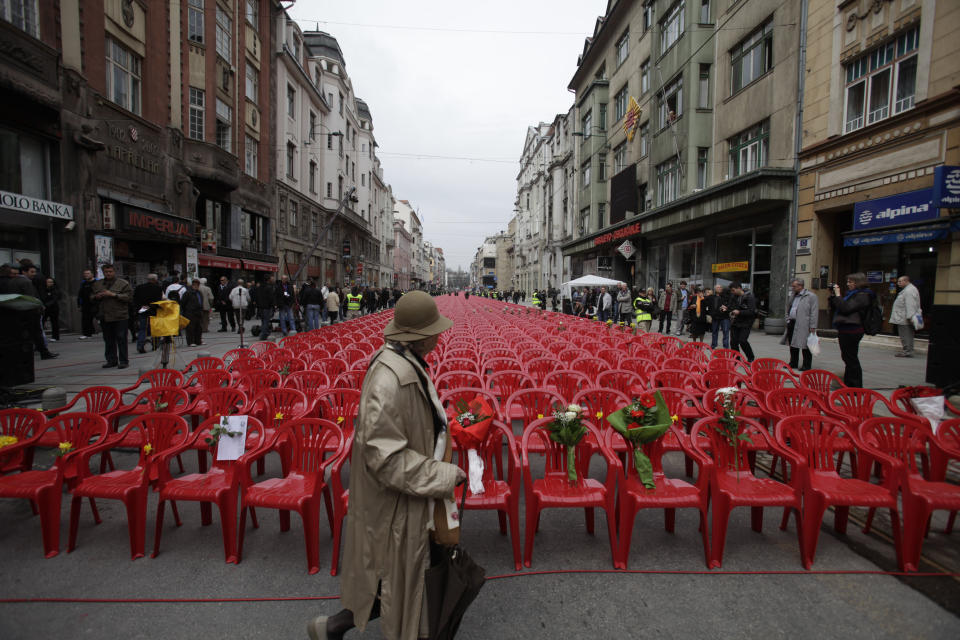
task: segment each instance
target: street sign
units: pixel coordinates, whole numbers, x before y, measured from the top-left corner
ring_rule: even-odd
[[[635,247],[629,240],[625,240],[617,249],[626,260],[630,260],[634,256],[635,252]]]

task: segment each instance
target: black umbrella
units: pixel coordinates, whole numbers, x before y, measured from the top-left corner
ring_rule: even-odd
[[[453,638],[459,627],[466,610],[477,596],[485,581],[485,570],[474,562],[472,558],[458,545],[443,546],[440,561],[425,572],[425,595],[427,596],[430,639],[436,640]],[[459,518],[461,528],[467,488],[463,487]]]

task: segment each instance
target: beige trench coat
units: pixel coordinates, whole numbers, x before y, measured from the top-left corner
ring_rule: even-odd
[[[424,592],[424,575],[430,563],[428,528],[430,522],[429,499],[453,496],[457,467],[434,459],[434,424],[429,402],[439,403],[434,388],[427,375],[429,398],[422,388],[414,368],[423,370],[412,355],[403,356],[385,347],[379,354],[364,381],[353,444],[341,590],[342,605],[354,613],[354,622],[361,631],[365,627],[380,584],[381,591],[382,633],[388,639],[413,639],[427,635]]]

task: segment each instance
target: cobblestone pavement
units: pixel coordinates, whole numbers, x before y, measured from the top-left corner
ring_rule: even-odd
[[[864,535],[853,521],[846,535],[832,534],[832,517],[826,516],[814,569],[869,573],[803,573],[793,521],[785,532],[778,529],[780,510],[768,511],[763,533],[751,532],[749,510],[737,509],[731,518],[723,570],[749,575],[705,572],[696,512],[679,510],[674,534],[665,533],[661,513],[648,512],[636,518],[629,568],[653,573],[612,572],[605,520],[598,511],[595,536],[585,533],[583,512],[553,510],[544,512],[531,569],[513,572],[509,539],[498,534],[495,514],[470,511],[464,526],[464,544],[492,578],[469,611],[459,638],[647,637],[684,638],[694,636],[735,638],[811,636],[956,638],[960,629],[960,581],[950,577],[901,578],[876,572],[895,569],[893,546],[878,533]],[[310,577],[306,572],[301,522],[294,516],[290,532],[280,533],[277,512],[260,512],[260,529],[247,529],[243,560],[239,565],[224,564],[218,516],[210,527],[201,527],[195,505],[182,505],[183,527],[166,520],[161,555],[130,562],[124,509],[115,501],[101,501],[102,524],[95,527],[86,508],[81,515],[78,549],[65,554],[69,501],[64,500],[60,555],[45,561],[41,552],[39,522],[24,501],[0,500],[0,598],[170,599],[176,602],[0,602],[0,638],[76,637],[183,638],[305,638],[304,624],[313,614],[338,611],[338,601],[300,599],[339,594],[338,580],[329,575],[330,533],[321,525],[321,573]],[[60,386],[70,394],[92,384],[126,385],[159,362],[155,353],[137,354],[132,345],[130,369],[102,369],[102,342],[67,334],[53,347],[62,357],[37,363],[37,387]],[[865,345],[861,350],[866,385],[887,392],[900,384],[923,384],[925,358],[893,359],[893,348]],[[959,571],[957,535],[941,534],[945,518],[938,513],[924,548],[927,571]],[[240,344],[236,334],[204,333],[205,346],[177,349],[178,368],[203,351],[217,356]],[[787,353],[775,337],[758,334],[751,340],[758,356],[783,357]],[[836,345],[824,340],[824,351],[814,365],[838,372],[842,365]],[[146,546],[152,547],[155,498],[150,496]],[[668,459],[668,471],[682,477],[683,462],[677,457]],[[355,632],[348,637],[380,638],[375,622],[362,634]],[[279,475],[278,460],[268,460],[267,476]],[[132,453],[116,455],[119,466],[132,462]],[[606,470],[595,462],[590,475],[600,478]],[[188,472],[196,464],[187,458]],[[566,570],[574,573],[537,573]]]

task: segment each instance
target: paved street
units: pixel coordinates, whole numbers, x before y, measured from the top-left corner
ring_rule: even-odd
[[[605,519],[598,511],[595,537],[585,533],[582,512],[547,511],[536,539],[532,569],[513,571],[509,539],[498,534],[495,514],[470,511],[465,517],[464,543],[490,577],[458,638],[727,637],[957,638],[960,627],[960,587],[955,577],[915,577],[904,580],[877,572],[895,570],[893,547],[876,535],[864,536],[853,521],[846,536],[835,536],[829,526],[822,531],[814,570],[864,573],[803,573],[794,523],[785,532],[778,529],[780,510],[767,511],[763,534],[750,531],[749,511],[738,509],[732,515],[722,571],[746,574],[706,572],[695,513],[678,511],[675,534],[665,533],[661,513],[641,513],[636,520],[629,568],[653,573],[612,572]],[[86,506],[81,515],[78,549],[65,554],[69,501],[64,500],[60,556],[45,561],[41,552],[39,522],[24,501],[1,500],[0,504],[1,598],[121,599],[134,602],[92,603],[62,602],[0,603],[0,638],[99,637],[154,638],[302,638],[308,617],[338,610],[338,601],[301,599],[338,595],[338,580],[330,576],[330,536],[321,526],[321,573],[310,577],[306,571],[301,524],[294,515],[290,532],[280,534],[277,512],[260,511],[260,530],[248,529],[242,564],[224,564],[218,516],[210,527],[201,527],[196,505],[181,504],[184,526],[178,530],[167,516],[160,556],[130,562],[124,509],[116,502],[100,501],[103,524],[95,527]],[[102,370],[102,341],[81,341],[69,334],[53,347],[62,357],[38,363],[37,385],[65,387],[70,393],[90,384],[126,385],[134,382],[139,368],[153,367],[157,356],[132,354],[129,370]],[[892,348],[865,345],[861,352],[867,385],[881,389],[923,382],[924,358],[894,359]],[[205,346],[178,350],[178,367],[204,350],[218,356],[239,343],[235,334],[205,333]],[[937,516],[924,550],[942,558],[955,557],[958,533],[942,535],[945,518]],[[774,337],[757,334],[753,344],[759,356],[784,356],[785,350]],[[815,365],[838,372],[841,366],[836,344],[827,343]],[[152,547],[155,501],[152,496],[148,510],[147,547]],[[676,456],[668,460],[671,473],[682,475],[682,460]],[[347,637],[379,638],[376,622],[364,633]],[[199,600],[187,602],[137,603],[139,599]],[[278,462],[271,458],[267,475],[279,475]],[[606,470],[596,461],[590,474],[600,478]],[[120,454],[117,465],[130,464],[133,454]],[[926,564],[925,571],[942,571],[944,567]],[[188,471],[197,463],[187,456]]]

